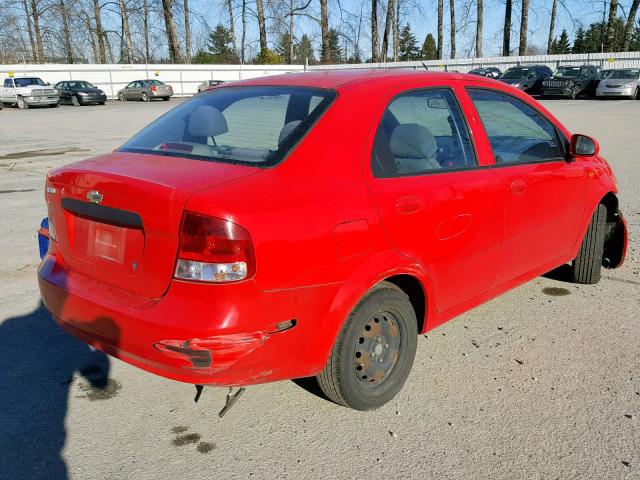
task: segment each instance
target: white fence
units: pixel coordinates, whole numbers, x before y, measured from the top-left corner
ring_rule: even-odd
[[[171,85],[176,96],[188,96],[197,92],[197,86],[205,80],[217,80],[232,81],[305,70],[303,65],[174,65],[158,64],[152,65],[122,64],[16,64],[14,65],[0,65],[0,83],[12,72],[16,77],[25,76],[36,76],[53,85],[59,81],[68,80],[84,80],[90,82],[105,91],[108,97],[113,99],[117,97],[117,92],[131,81],[150,78],[155,78]]]
[[[392,69],[399,68],[424,69],[425,64],[429,70],[440,71],[456,71],[464,73],[478,67],[496,67],[503,71],[513,66],[538,64],[547,65],[553,70],[559,65],[572,65],[593,64],[603,69],[624,68],[640,68],[640,52],[622,52],[616,53],[580,54],[492,57],[461,59],[400,62],[384,63],[350,64],[311,66],[307,68],[311,70],[348,69],[364,68],[369,69]]]
[[[175,96],[188,96],[196,93],[198,84],[206,80],[217,80],[232,81],[285,73],[306,71],[304,65],[206,65],[156,64],[150,65],[122,64],[16,64],[14,65],[0,65],[0,82],[12,71],[15,76],[37,76],[53,85],[61,80],[86,80],[104,90],[110,98],[116,98],[117,92],[131,81],[150,78],[156,78],[172,86]],[[560,64],[572,65],[593,64],[603,69],[610,68],[640,68],[640,52],[564,55],[544,55],[513,57],[491,57],[464,59],[382,63],[323,65],[306,67],[311,70],[354,69],[358,68],[391,69],[399,68],[424,69],[423,63],[429,70],[469,72],[472,68],[494,66],[503,71],[513,66],[532,64],[544,64],[554,69]]]

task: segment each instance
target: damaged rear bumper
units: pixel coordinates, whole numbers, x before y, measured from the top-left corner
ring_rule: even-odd
[[[43,302],[55,319],[65,330],[101,351],[155,374],[183,382],[206,385],[241,386],[313,375],[323,369],[325,358],[313,348],[317,334],[313,318],[294,319],[299,306],[306,304],[291,291],[261,292],[252,281],[240,284],[215,286],[174,281],[161,299],[148,299],[67,270],[56,262],[55,255],[48,254],[38,270],[38,279]],[[330,302],[335,294],[334,288],[305,288],[305,298],[312,298],[314,304]]]

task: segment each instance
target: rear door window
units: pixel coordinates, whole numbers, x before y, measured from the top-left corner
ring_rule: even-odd
[[[425,174],[472,167],[477,164],[468,130],[460,109],[452,91],[445,88],[436,88],[409,92],[395,97],[386,108],[376,134],[372,151],[371,163],[374,176],[380,178]]]

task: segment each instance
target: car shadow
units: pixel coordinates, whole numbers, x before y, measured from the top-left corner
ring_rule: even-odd
[[[573,283],[571,279],[572,267],[568,264],[564,264],[549,272],[541,276],[549,279],[567,283]]]
[[[0,477],[16,479],[67,479],[67,467],[61,455],[66,440],[65,420],[68,404],[69,390],[76,375],[83,377],[92,388],[101,389],[107,388],[110,365],[108,357],[71,336],[56,324],[41,302],[37,309],[26,315],[5,319],[0,326]]]

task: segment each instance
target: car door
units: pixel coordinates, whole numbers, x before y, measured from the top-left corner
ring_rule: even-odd
[[[505,92],[483,87],[468,87],[467,91],[478,114],[489,141],[496,165],[494,170],[502,182],[505,225],[501,257],[497,277],[497,284],[503,284],[531,271],[556,262],[559,258],[569,253],[576,242],[585,204],[585,172],[581,162],[568,160],[565,154],[566,142],[552,122],[536,109],[532,104]]]
[[[139,82],[135,81],[127,85],[124,91],[125,98],[128,100],[135,99],[136,97],[136,91],[138,87]]]
[[[491,288],[496,275],[503,224],[500,183],[492,170],[482,165],[485,157],[477,156],[468,127],[453,88],[436,84],[431,86],[420,85],[418,90],[400,91],[385,103],[371,149],[368,182],[384,226],[395,249],[404,255],[423,265],[435,286],[436,296],[434,300],[437,311],[443,312],[467,301]]]

